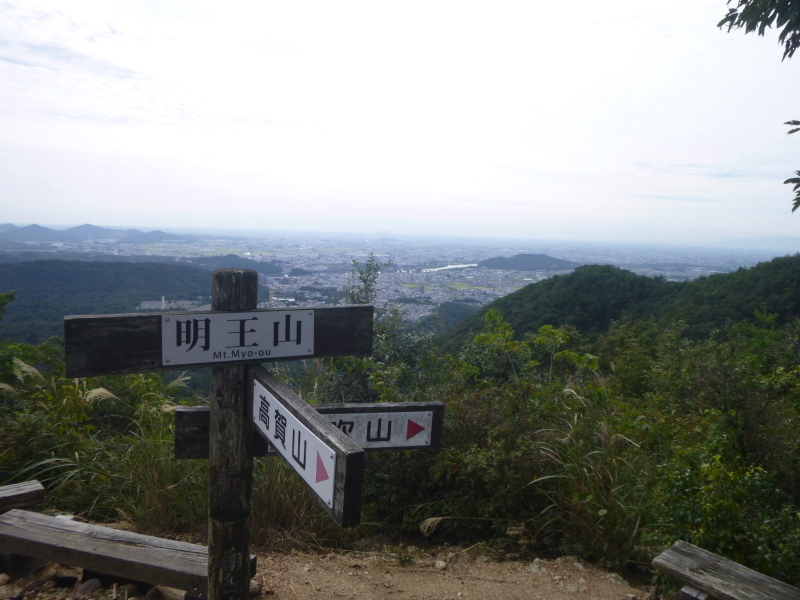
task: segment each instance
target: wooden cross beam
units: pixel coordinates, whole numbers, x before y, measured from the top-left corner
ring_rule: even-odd
[[[414,449],[436,449],[442,446],[443,432],[444,404],[440,402],[410,402],[406,403],[316,404],[310,406],[364,449],[370,451],[390,451]],[[209,430],[210,408],[206,406],[178,406],[175,411],[175,427],[174,454],[177,459],[207,459],[209,454]],[[277,452],[258,430],[253,433],[253,456],[276,456]]]
[[[280,360],[353,355],[369,355],[372,351],[373,306],[308,307],[302,310],[257,309],[240,310],[234,315],[219,309],[203,312],[173,312],[160,314],[140,314],[68,316],[64,320],[67,377],[83,377],[177,369],[263,363]]]

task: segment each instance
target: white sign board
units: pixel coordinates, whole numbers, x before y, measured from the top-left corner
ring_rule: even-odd
[[[334,480],[336,469],[336,455],[333,449],[316,436],[289,411],[285,408],[281,402],[258,381],[254,379],[253,419],[259,431],[281,455],[300,475],[306,483],[322,500],[329,508],[334,509]]]
[[[327,413],[323,416],[364,449],[415,447],[430,445],[433,421],[433,411],[417,412],[333,413]]]
[[[283,311],[188,313],[162,316],[162,366],[177,366],[195,364],[236,362],[308,356],[314,354],[314,310],[289,310]]]

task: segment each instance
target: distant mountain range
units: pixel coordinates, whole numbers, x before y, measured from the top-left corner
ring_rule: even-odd
[[[478,263],[478,268],[523,271],[551,271],[572,269],[582,265],[583,263],[560,259],[541,254],[518,254],[511,257],[497,257],[484,260]]]
[[[171,240],[181,240],[190,238],[195,236],[169,234],[159,230],[144,232],[134,229],[112,229],[86,224],[63,230],[56,230],[34,224],[22,227],[7,223],[0,225],[0,243],[9,242],[60,242],[64,243],[106,239],[124,243],[153,243]]]

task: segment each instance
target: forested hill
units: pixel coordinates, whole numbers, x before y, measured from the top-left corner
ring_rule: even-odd
[[[511,257],[497,257],[483,260],[478,263],[478,267],[490,269],[494,269],[524,271],[542,271],[565,270],[574,268],[582,264],[577,262],[556,258],[543,254],[518,254]]]
[[[211,276],[209,272],[193,267],[154,263],[98,262],[44,260],[15,263],[0,264],[0,292],[16,290],[16,298],[7,306],[5,316],[0,322],[0,339],[33,343],[55,336],[63,336],[63,319],[64,315],[123,313],[134,312],[138,304],[145,300],[160,300],[162,294],[170,300],[191,300],[209,296],[211,288]]]
[[[257,261],[234,254],[194,257],[177,257],[162,255],[116,255],[104,253],[58,252],[58,260],[69,261],[96,262],[112,262],[157,263],[176,264],[190,266],[211,271],[221,268],[243,268],[252,269],[266,275],[273,275],[282,273],[281,261]],[[40,251],[4,252],[0,250],[0,263],[12,263],[39,260],[53,260],[53,253]]]
[[[777,325],[800,315],[800,253],[735,271],[683,282],[668,282],[663,279],[643,276],[612,266],[591,265],[579,267],[572,273],[553,277],[530,285],[491,303],[459,324],[445,336],[445,346],[452,351],[471,335],[481,331],[484,314],[490,309],[497,309],[512,327],[518,339],[546,324],[558,326],[572,325],[584,334],[593,335],[606,331],[612,321],[627,317],[636,319],[653,318],[665,322],[679,318],[688,324],[687,334],[695,338],[705,337],[714,329],[724,326],[727,321],[753,320],[756,310],[777,314]]]

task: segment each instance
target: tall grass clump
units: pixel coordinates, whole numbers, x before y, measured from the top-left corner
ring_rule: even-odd
[[[163,386],[156,376],[129,375],[103,379],[103,381],[51,378],[46,389],[29,394],[27,407],[20,416],[22,421],[42,415],[43,438],[52,441],[48,447],[37,449],[36,457],[16,473],[16,478],[37,477],[48,486],[48,504],[58,510],[78,513],[88,518],[104,521],[122,519],[132,521],[139,530],[149,533],[176,531],[199,533],[204,529],[205,495],[198,490],[205,490],[207,478],[205,465],[200,461],[176,460],[173,454],[173,398],[182,381]],[[101,382],[108,387],[91,387]]]
[[[273,547],[288,547],[296,545],[318,548],[337,547],[353,541],[353,533],[339,528],[297,474],[278,457],[265,457],[254,460],[253,489],[251,503],[251,540],[255,545]]]
[[[558,533],[562,550],[580,554],[591,560],[615,569],[622,568],[635,554],[648,517],[648,494],[643,463],[643,454],[637,444],[624,434],[613,432],[610,423],[575,413],[565,429],[549,432],[546,450],[551,459],[549,474],[532,482],[531,486],[547,497],[551,504],[543,514],[549,517],[548,521],[535,520],[532,524],[551,534]]]

